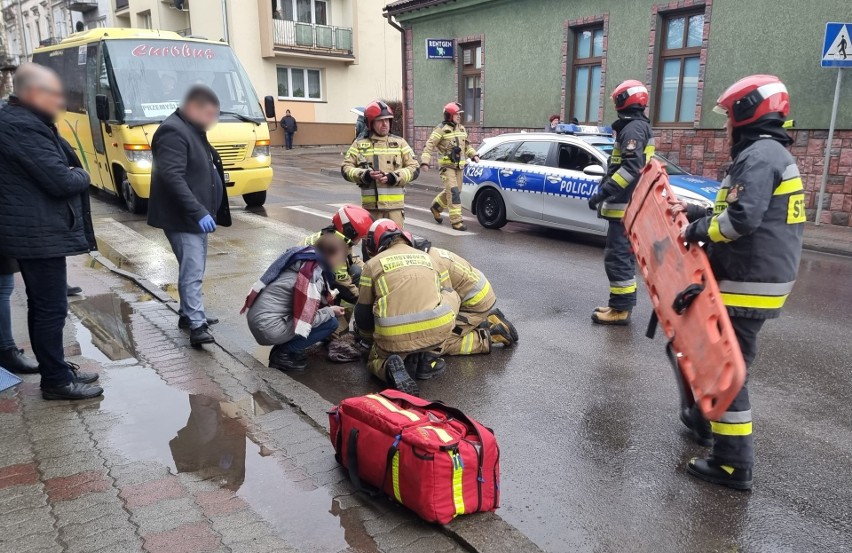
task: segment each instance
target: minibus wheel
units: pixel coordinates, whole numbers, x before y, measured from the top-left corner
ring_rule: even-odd
[[[121,189],[121,194],[128,211],[135,214],[144,214],[147,210],[148,200],[137,195],[129,181],[125,178],[122,182]]]
[[[262,207],[266,200],[267,195],[267,191],[263,191],[255,192],[251,193],[243,194],[243,198],[245,202],[248,207]]]

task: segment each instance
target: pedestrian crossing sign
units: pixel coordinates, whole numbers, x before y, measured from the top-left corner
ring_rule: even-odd
[[[852,67],[852,39],[850,39],[850,30],[852,30],[852,23],[845,23],[827,22],[821,61],[821,67]]]

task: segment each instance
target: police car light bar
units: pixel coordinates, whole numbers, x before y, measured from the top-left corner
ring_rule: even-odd
[[[560,134],[583,135],[608,136],[612,136],[613,132],[611,127],[605,126],[578,125],[574,124],[566,124],[562,123],[557,125],[556,132]]]

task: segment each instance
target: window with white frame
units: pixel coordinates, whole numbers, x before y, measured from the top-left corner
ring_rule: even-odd
[[[322,87],[322,74],[320,69],[313,69],[286,67],[277,67],[278,91],[278,98],[313,100],[322,100],[323,96]]]
[[[272,0],[273,18],[283,20],[322,25],[326,25],[329,23],[328,4],[328,0]]]

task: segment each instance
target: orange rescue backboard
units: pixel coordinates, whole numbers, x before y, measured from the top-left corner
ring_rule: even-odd
[[[674,198],[664,166],[653,158],[644,168],[625,214],[624,223],[636,256],[637,265],[647,286],[659,324],[673,348],[681,374],[705,418],[718,421],[744,384],[746,369],[742,354],[706,254],[697,244],[686,246],[678,235],[688,223],[684,214],[672,215],[670,200]]]

